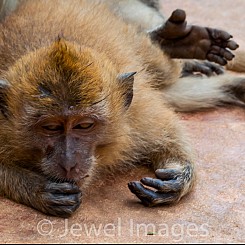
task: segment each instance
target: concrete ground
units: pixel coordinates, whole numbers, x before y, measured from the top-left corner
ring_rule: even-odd
[[[222,108],[214,111],[189,114],[180,114],[181,119],[186,126],[197,154],[198,182],[193,192],[187,196],[177,205],[152,208],[144,208],[127,189],[127,182],[149,175],[148,170],[132,171],[126,176],[117,176],[116,180],[104,184],[93,190],[84,198],[83,205],[73,217],[67,220],[46,216],[27,207],[12,202],[0,197],[0,243],[7,243],[99,243],[195,243],[245,243],[245,166],[245,109],[233,108],[226,109]],[[162,0],[163,11],[168,15],[176,8],[182,8],[186,10],[189,23],[197,24],[222,28],[233,34],[234,38],[240,44],[241,49],[245,49],[245,38],[244,18],[245,0],[239,0]]]

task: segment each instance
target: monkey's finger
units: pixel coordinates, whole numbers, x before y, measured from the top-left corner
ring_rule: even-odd
[[[214,63],[209,62],[205,61],[204,62],[203,64],[207,67],[210,68],[211,71],[219,75],[224,73],[224,71],[223,67]]]
[[[211,76],[213,72],[212,71],[209,66],[204,65],[203,63],[197,62],[186,62],[183,68],[182,74],[182,78],[186,73],[187,76],[194,75],[195,72],[198,72],[204,74],[208,76]]]
[[[50,183],[46,185],[45,190],[46,192],[57,193],[61,193],[74,194],[79,193],[81,192],[78,186],[72,183],[58,183],[50,182]]]
[[[50,215],[59,216],[57,217],[67,218],[71,216],[80,206],[80,203],[77,203],[79,204],[68,206],[58,206],[58,205],[50,207],[48,209],[46,212]]]
[[[213,72],[212,69],[209,69],[211,68],[202,64],[201,63],[198,67],[194,67],[196,68],[192,71],[195,72],[199,72],[209,77],[212,76]]]
[[[217,63],[223,66],[227,64],[227,61],[223,58],[217,55],[218,54],[208,53],[206,59],[207,57],[207,60]]]
[[[156,177],[162,180],[167,180],[176,179],[182,175],[182,171],[177,169],[157,169],[155,172]]]
[[[137,181],[138,182],[131,182],[128,184],[129,188],[133,194],[134,194],[141,200],[144,205],[149,206],[154,206],[160,204],[169,204],[174,202],[178,200],[179,196],[179,194],[173,193],[161,193],[155,192],[149,189],[144,187],[141,183]]]
[[[52,205],[66,206],[70,206],[75,205],[81,201],[81,193],[77,194],[73,194],[69,195],[65,194],[59,194],[45,193],[43,197],[43,198],[47,204]]]
[[[157,190],[165,193],[170,192],[179,192],[183,189],[184,185],[185,184],[178,180],[175,180],[163,181],[159,179],[155,179],[147,177],[146,178],[142,178],[141,181],[143,184],[154,188],[157,189]]]

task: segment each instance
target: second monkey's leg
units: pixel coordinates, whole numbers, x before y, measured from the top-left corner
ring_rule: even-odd
[[[228,60],[232,60],[234,56],[228,49],[233,50],[237,49],[238,47],[237,43],[231,40],[231,35],[224,31],[207,27],[187,25],[185,11],[181,10],[175,10],[167,21],[162,14],[157,8],[158,4],[154,5],[154,8],[148,5],[150,2],[143,0],[121,0],[115,1],[103,0],[103,2],[107,4],[113,12],[127,22],[138,26],[139,30],[148,33],[153,42],[160,44],[161,49],[163,50],[173,58],[210,60],[224,66]],[[200,66],[196,62],[193,68],[193,73],[197,70],[203,70],[203,62]],[[152,2],[157,3],[157,0]]]
[[[231,41],[232,36],[228,33],[224,31],[207,27],[204,27],[192,25],[187,25],[186,18],[186,14],[184,10],[176,9],[172,14],[168,20],[160,26],[148,32],[152,41],[158,43],[163,50],[173,58],[198,59],[202,60],[206,59],[210,61],[215,62],[221,65],[226,65],[228,61],[233,59],[234,57],[230,50],[234,50],[238,48],[238,44],[232,40]]]

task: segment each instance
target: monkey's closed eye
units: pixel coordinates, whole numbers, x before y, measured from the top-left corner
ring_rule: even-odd
[[[59,131],[63,131],[63,129],[64,129],[62,125],[51,124],[49,125],[43,125],[42,128],[48,131],[52,131],[55,132]]]
[[[74,127],[73,128],[73,129],[77,129],[84,130],[92,129],[94,125],[94,123],[81,123],[79,124]]]

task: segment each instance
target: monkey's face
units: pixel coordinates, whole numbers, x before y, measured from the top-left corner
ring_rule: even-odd
[[[73,114],[74,115],[62,116],[56,116],[45,118],[41,118],[35,126],[37,140],[36,143],[42,151],[42,169],[45,174],[53,178],[69,180],[73,180],[77,182],[87,177],[92,169],[94,164],[96,164],[96,159],[94,155],[95,149],[101,142],[101,138],[103,138],[103,122],[91,115]]]
[[[28,167],[34,166],[47,176],[55,179],[79,181],[89,175],[96,163],[96,148],[110,143],[120,135],[124,122],[124,115],[131,103],[133,96],[133,73],[127,73],[119,75],[113,63],[86,48],[77,47],[63,41],[58,41],[47,48],[43,48],[24,57],[11,68],[6,76],[10,86],[5,86],[6,96],[2,96],[4,111],[13,139],[12,147],[16,144],[16,160],[23,163],[28,159]],[[31,154],[32,158],[26,157]]]

